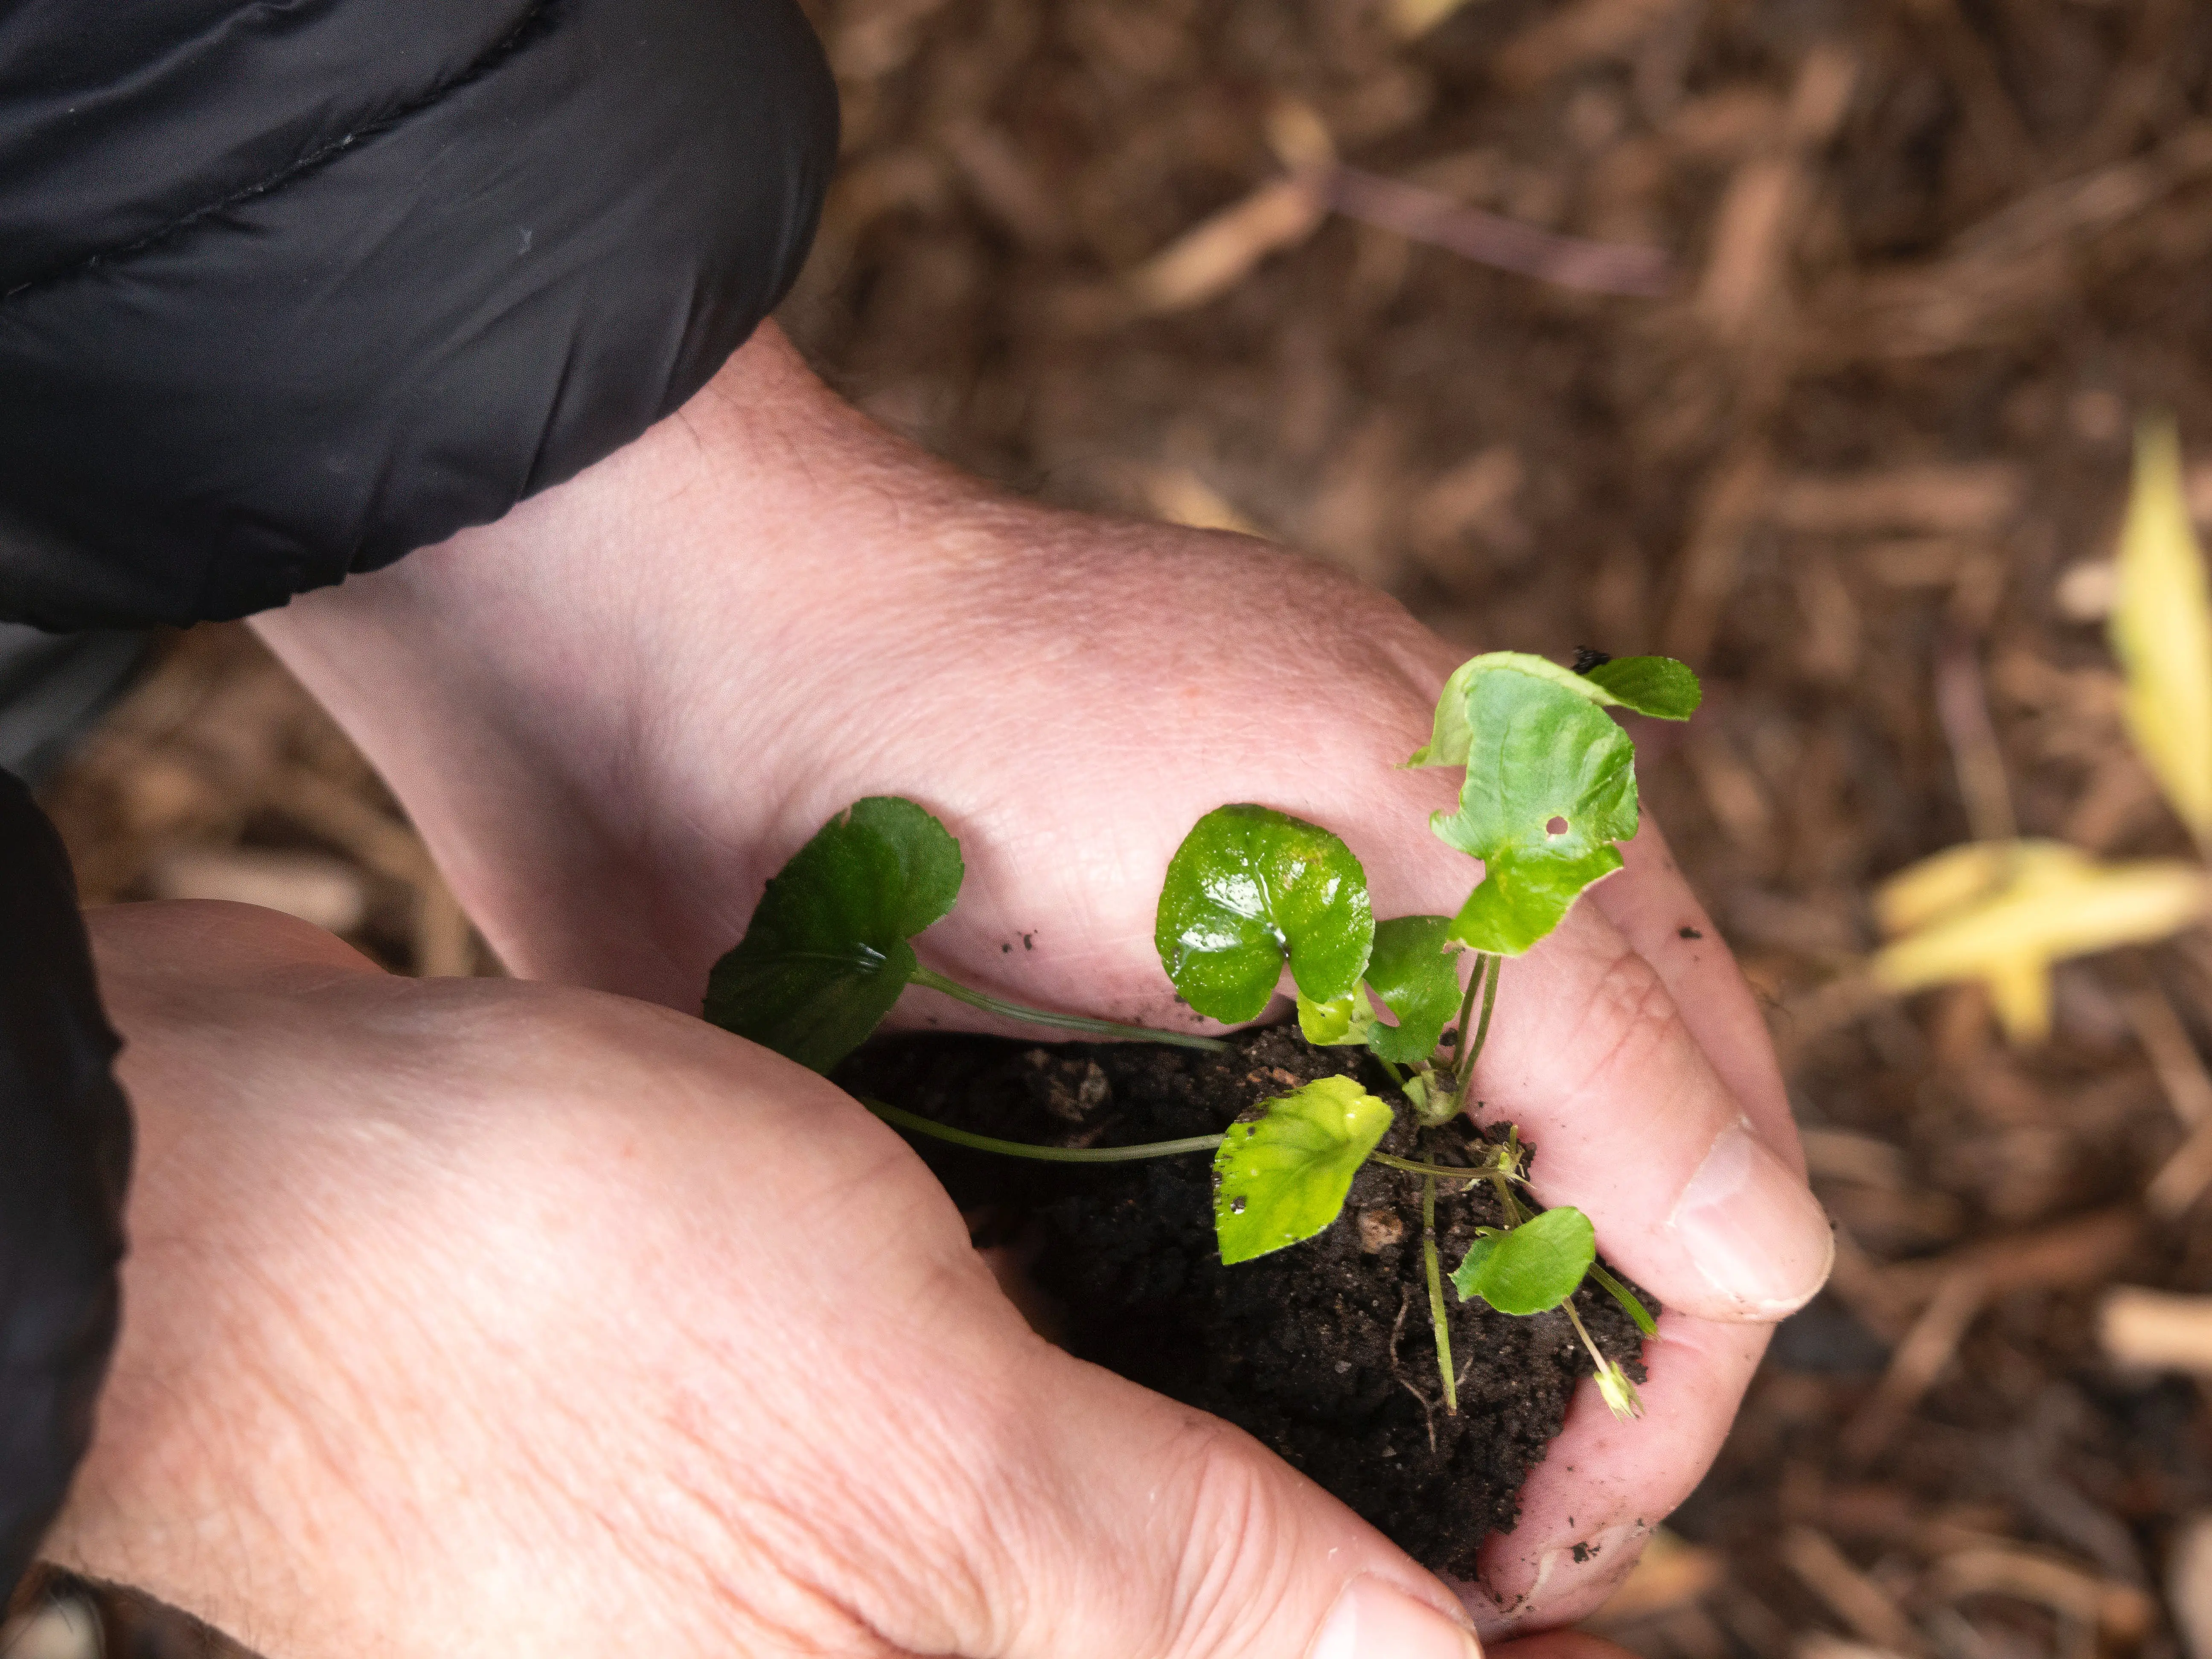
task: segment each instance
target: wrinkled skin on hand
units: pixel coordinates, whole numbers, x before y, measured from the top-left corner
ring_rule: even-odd
[[[768,329],[687,409],[617,456],[493,526],[263,619],[264,635],[353,732],[397,789],[488,937],[517,972],[696,1009],[708,964],[739,935],[767,877],[831,814],[864,793],[908,794],[960,836],[970,873],[958,912],[918,941],[925,961],[993,993],[1128,1020],[1186,1024],[1152,950],[1153,907],[1168,856],[1197,817],[1225,801],[1260,801],[1335,830],[1366,864],[1379,915],[1455,909],[1479,872],[1425,829],[1454,778],[1401,769],[1459,656],[1384,597],[1249,538],[1103,520],[1002,498],[918,454],[830,396]],[[1615,1425],[1588,1389],[1526,1492],[1521,1527],[1492,1543],[1472,1604],[1492,1628],[1568,1620],[1598,1603],[1711,1460],[1775,1320],[1807,1300],[1825,1276],[1832,1242],[1808,1192],[1781,1082],[1749,992],[1648,821],[1619,873],[1593,889],[1555,935],[1508,968],[1475,1092],[1539,1146],[1537,1194],[1590,1213],[1603,1251],[1667,1304],[1640,1424]],[[924,991],[912,991],[902,1020],[987,1024]]]
[[[1472,1652],[1437,1612],[1451,1597],[1352,1515],[1237,1431],[1071,1358],[1034,1335],[1000,1292],[941,1189],[899,1139],[821,1079],[684,1015],[602,993],[524,982],[395,979],[308,926],[244,906],[184,902],[96,911],[92,932],[143,1136],[123,1343],[96,1443],[49,1550],[71,1568],[145,1586],[280,1659],[581,1650],[686,1656],[958,1654],[981,1659],[1268,1659],[1315,1650],[1315,1632],[1348,1585],[1382,1586],[1445,1639],[1391,1659]]]

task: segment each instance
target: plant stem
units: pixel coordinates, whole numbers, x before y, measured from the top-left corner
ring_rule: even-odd
[[[1393,1168],[1434,1178],[1449,1178],[1478,1181],[1493,1176],[1498,1172],[1480,1167],[1465,1168],[1442,1165],[1407,1159],[1377,1151],[1369,1155],[1371,1161]]]
[[[930,988],[987,1012],[1040,1025],[1100,1036],[1143,1040],[1212,1052],[1225,1052],[1231,1045],[1220,1040],[1191,1034],[1164,1031],[1085,1017],[1042,1010],[1000,999],[967,988],[924,966],[917,966],[908,982]]]
[[[1492,1021],[1499,977],[1502,974],[1503,957],[1493,958],[1486,981],[1479,1023],[1471,1048],[1457,1068],[1458,1085],[1457,1103],[1460,1112],[1466,1109],[1475,1066],[1486,1045]]]
[[[1622,1307],[1644,1337],[1656,1335],[1656,1323],[1650,1312],[1626,1285],[1599,1263],[1593,1261],[1589,1273]]]
[[[1474,957],[1474,966],[1464,994],[1455,1025],[1451,1070],[1457,1076],[1467,1048],[1475,996],[1484,980],[1485,973],[1491,959],[1488,956],[1479,953]]]
[[[1405,1089],[1407,1079],[1405,1075],[1396,1065],[1377,1054],[1375,1058],[1401,1091]]]
[[[1128,1146],[1101,1148],[1066,1148],[1014,1142],[951,1127],[868,1097],[859,1097],[861,1104],[876,1115],[897,1127],[975,1150],[1048,1162],[1097,1164],[1128,1162],[1218,1149],[1224,1137],[1216,1134]]]
[[[1447,1415],[1456,1416],[1456,1388],[1443,1290],[1439,1256],[1435,1237],[1436,1176],[1425,1176],[1422,1200],[1424,1264],[1437,1353],[1442,1379],[1443,1393]]]

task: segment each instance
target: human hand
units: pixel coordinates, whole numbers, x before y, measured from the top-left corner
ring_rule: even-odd
[[[504,521],[264,620],[266,635],[378,760],[493,942],[519,971],[696,1006],[708,963],[738,937],[767,876],[830,814],[863,793],[910,794],[962,837],[969,877],[959,911],[921,940],[924,957],[973,985],[1024,1000],[1155,1024],[1180,1017],[1152,949],[1152,906],[1170,852],[1200,814],[1227,800],[1255,799],[1329,826],[1364,859],[1380,915],[1455,908],[1474,870],[1426,833],[1425,814],[1450,799],[1450,780],[1400,769],[1456,655],[1380,595],[1246,539],[1105,521],[996,498],[890,439],[823,392],[769,333],[673,422]],[[1607,1255],[1667,1304],[1641,1424],[1615,1425],[1588,1389],[1524,1492],[1522,1524],[1489,1546],[1478,1605],[1494,1625],[1556,1621],[1595,1606],[1711,1459],[1774,1321],[1818,1288],[1830,1255],[1760,1020],[1718,938],[1649,823],[1627,860],[1541,948],[1509,967],[1476,1092],[1538,1146],[1537,1194],[1590,1212]],[[912,992],[904,1017],[969,1021]]]
[[[124,1334],[94,1446],[47,1551],[70,1569],[146,1588],[279,1659],[584,1650],[700,1656],[954,1654],[982,1659],[1475,1659],[1449,1594],[1352,1514],[1237,1431],[1074,1359],[1032,1334],[996,1285],[948,1199],[899,1139],[812,1073],[685,1016],[599,993],[529,983],[394,979],[317,929],[244,906],[174,902],[94,912],[93,940],[142,1131]]]

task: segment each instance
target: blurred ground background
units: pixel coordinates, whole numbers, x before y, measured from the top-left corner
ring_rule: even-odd
[[[2120,734],[2117,680],[2100,624],[2135,418],[2155,409],[2179,416],[2200,519],[2212,504],[2212,8],[2166,0],[817,0],[846,101],[846,163],[786,326],[838,385],[890,426],[1013,489],[1095,508],[1253,530],[1358,572],[1468,647],[1673,652],[1705,674],[1708,708],[1679,739],[1645,744],[1644,789],[1768,1008],[1840,1248],[1832,1290],[1784,1328],[1723,1460],[1605,1624],[1652,1659],[2212,1656],[2212,1399],[2193,1375],[2134,1367],[2100,1341],[2100,1301],[2115,1285],[2212,1292],[2212,1229],[2189,1164],[2145,1195],[2212,1104],[2212,937],[2102,957],[2061,970],[2054,1041],[2012,1053],[1972,989],[1889,1002],[1858,988],[1874,880],[1945,845],[2013,827],[2111,854],[2187,854],[2188,842]],[[91,901],[175,893],[257,897],[312,915],[404,971],[496,971],[369,769],[241,629],[181,637],[46,789]],[[161,1630],[110,1601],[114,1652],[161,1652]]]

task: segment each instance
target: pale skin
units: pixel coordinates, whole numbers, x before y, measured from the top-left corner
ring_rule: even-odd
[[[376,760],[501,957],[536,984],[405,983],[297,925],[198,908],[109,912],[95,928],[146,1134],[125,1346],[93,1462],[57,1543],[66,1559],[163,1591],[291,1655],[573,1646],[580,1632],[665,1651],[1218,1656],[1450,1652],[1452,1593],[1244,1437],[1067,1358],[1032,1336],[979,1263],[948,1203],[900,1142],[817,1079],[655,1004],[688,1012],[773,871],[827,816],[862,793],[910,794],[962,838],[969,874],[960,910],[920,941],[925,960],[996,994],[1135,1021],[1182,1023],[1150,943],[1160,870],[1192,821],[1224,800],[1259,800],[1335,829],[1364,859],[1382,915],[1453,908],[1475,872],[1423,828],[1453,780],[1400,770],[1455,653],[1380,595],[1244,538],[1098,520],[998,496],[881,432],[823,390],[769,327],[676,417],[506,520],[260,620],[264,635]],[[1628,860],[1506,978],[1475,1092],[1538,1146],[1537,1194],[1588,1210],[1607,1255],[1667,1304],[1640,1424],[1615,1425],[1587,1389],[1465,1603],[1491,1633],[1568,1621],[1600,1602],[1712,1457],[1772,1323],[1816,1290],[1830,1259],[1769,1047],[1748,992],[1649,823]],[[911,991],[903,1017],[969,1024],[968,1010]],[[1366,1611],[1356,1648],[1329,1642],[1346,1608]]]

